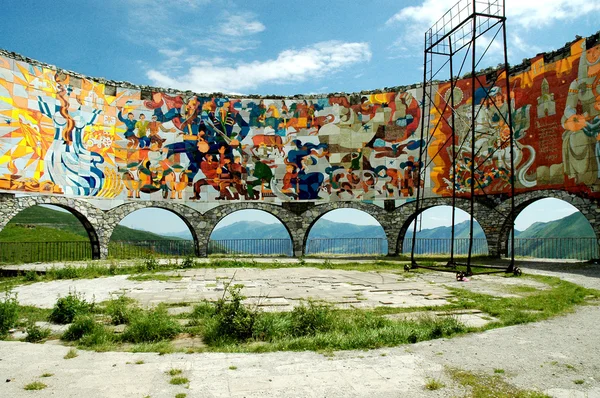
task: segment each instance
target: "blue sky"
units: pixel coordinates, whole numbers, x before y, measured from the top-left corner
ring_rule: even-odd
[[[363,2],[343,0],[288,2],[261,0],[251,2],[222,0],[106,0],[102,1],[72,0],[3,0],[3,20],[0,26],[0,47],[60,67],[96,77],[206,92],[222,91],[228,93],[285,95],[336,92],[350,92],[416,83],[422,79],[423,32],[454,4],[454,0],[424,0]],[[540,52],[553,50],[574,39],[575,35],[588,36],[600,29],[600,2],[588,0],[506,0],[509,58],[513,65]],[[567,214],[567,206],[543,207],[541,213],[553,213],[559,218]]]

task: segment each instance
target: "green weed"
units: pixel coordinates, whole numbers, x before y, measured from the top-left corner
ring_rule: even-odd
[[[446,386],[445,385],[445,384],[438,380],[430,378],[429,377],[426,381],[425,388],[426,389],[431,391],[438,390]]]
[[[72,359],[78,357],[77,349],[71,348],[64,357],[64,359]]]
[[[243,341],[251,337],[253,333],[253,327],[257,316],[257,312],[247,308],[242,302],[245,298],[241,293],[242,285],[236,285],[226,284],[226,295],[214,304],[214,314],[205,324],[204,338],[207,343],[222,342],[231,340],[236,341]]]
[[[123,334],[123,340],[134,343],[154,343],[159,341],[172,339],[180,330],[179,324],[172,318],[168,314],[165,305],[160,305],[152,310],[138,312],[130,321],[128,326]]]
[[[47,388],[47,385],[41,382],[37,381],[35,381],[24,386],[24,389],[27,390],[41,390]]]
[[[51,312],[49,318],[51,322],[59,324],[67,324],[72,322],[76,315],[80,315],[87,314],[93,311],[94,307],[94,303],[88,303],[85,299],[83,295],[74,291],[70,291],[68,295],[58,299]]]
[[[7,335],[9,330],[15,327],[19,318],[19,307],[17,299],[17,295],[11,292],[7,291],[4,296],[3,300],[0,301],[0,337],[3,337]]]
[[[174,377],[170,380],[170,384],[175,385],[179,385],[188,384],[189,382],[189,380],[187,378],[183,377]]]
[[[36,325],[32,323],[26,329],[26,334],[25,341],[33,343],[41,342],[45,339],[50,336],[51,332],[50,328],[43,328]]]
[[[105,303],[104,313],[110,316],[112,325],[116,325],[125,324],[129,323],[131,319],[135,314],[139,310],[132,305],[136,302],[133,299],[129,298],[124,295],[120,295],[116,298],[113,298]]]
[[[493,376],[469,372],[456,369],[448,369],[447,372],[451,377],[461,385],[470,389],[470,396],[474,398],[485,398],[489,397],[502,398],[549,398],[549,396],[537,391],[520,389],[506,382],[498,375]]]

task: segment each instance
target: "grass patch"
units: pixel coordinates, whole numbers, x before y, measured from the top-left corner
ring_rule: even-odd
[[[45,378],[54,376],[54,374],[52,373],[44,373],[39,377],[43,377]]]
[[[109,300],[103,303],[104,305],[103,312],[109,316],[113,325],[128,324],[140,309],[134,306],[135,300],[129,298],[124,295],[120,295],[117,297]]]
[[[137,343],[154,343],[165,340],[170,340],[180,332],[180,326],[173,318],[169,316],[165,306],[161,305],[152,310],[138,312],[131,320],[123,335],[123,340],[128,342]]]
[[[136,365],[140,365],[146,363],[142,360],[139,360],[135,362]]]
[[[550,398],[549,396],[537,391],[520,389],[506,382],[498,375],[493,376],[454,369],[447,369],[447,373],[462,386],[470,389],[470,397],[477,398],[495,397],[496,398]]]
[[[497,374],[503,374],[505,373],[504,369],[494,369],[494,373]]]
[[[174,368],[167,371],[167,374],[173,377],[174,376],[176,376],[181,374],[184,372],[180,369],[176,369]]]
[[[544,320],[556,315],[571,311],[577,305],[585,303],[588,299],[596,299],[600,297],[600,291],[585,288],[570,282],[565,281],[556,277],[531,275],[527,277],[546,284],[551,288],[544,290],[537,290],[535,294],[517,298],[499,298],[494,296],[472,292],[462,288],[449,288],[455,297],[451,305],[443,309],[478,309],[498,319],[498,321],[489,323],[484,329],[490,329],[496,327],[507,326]]]
[[[425,389],[432,391],[438,390],[446,386],[445,385],[445,384],[440,381],[436,379],[428,378],[426,381],[425,385]]]
[[[82,294],[75,291],[70,291],[68,295],[64,297],[59,297],[50,314],[49,319],[51,322],[59,324],[67,324],[72,322],[77,315],[84,315],[92,312],[94,308],[94,303],[88,303]]]
[[[111,350],[114,346],[115,340],[115,335],[108,330],[104,325],[97,323],[95,319],[90,315],[81,315],[76,317],[74,321],[64,333],[61,337],[62,340],[71,341],[76,341],[81,348],[89,348],[99,352],[103,352]]]
[[[64,359],[72,359],[78,357],[77,349],[71,348],[64,357]]]
[[[19,324],[22,326],[26,326],[33,323],[47,321],[49,318],[52,309],[40,308],[32,306],[24,306],[20,305],[19,308],[19,317],[20,319]]]
[[[292,351],[310,350],[323,351],[377,348],[415,342],[454,335],[466,331],[466,327],[452,317],[425,317],[415,320],[393,320],[387,319],[371,311],[357,310],[336,310],[327,305],[311,301],[295,308],[292,312],[270,313],[255,312],[242,304],[243,297],[240,293],[241,286],[229,286],[227,290],[228,294],[215,304],[203,303],[195,307],[191,315],[198,334],[204,337],[204,341],[211,351],[241,352]]]
[[[576,379],[578,380],[574,380],[573,383],[579,385],[580,385],[584,384],[584,380],[580,379]]]
[[[37,343],[42,341],[49,337],[52,331],[48,328],[42,328],[34,324],[30,324],[26,329],[27,334],[25,338],[25,342]]]
[[[131,352],[138,353],[147,352],[151,352],[158,353],[162,355],[173,353],[176,351],[172,344],[168,341],[162,341],[157,343],[140,343],[135,345],[131,348]]]
[[[0,338],[5,337],[8,333],[8,331],[16,326],[19,318],[19,305],[17,299],[17,295],[12,293],[13,292],[6,291],[3,298],[0,302]]]
[[[238,369],[237,366],[233,366],[233,364],[231,367],[230,365],[228,369],[231,370],[237,370]]]
[[[186,398],[187,396],[187,394],[183,393],[179,393],[175,395],[175,398]]]
[[[41,382],[37,381],[35,381],[24,386],[24,389],[27,390],[41,390],[47,388],[47,385]]]
[[[188,384],[189,382],[189,380],[187,378],[183,377],[172,377],[169,383],[173,385],[181,385]]]

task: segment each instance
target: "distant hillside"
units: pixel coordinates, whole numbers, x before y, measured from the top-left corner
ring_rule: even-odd
[[[215,240],[234,239],[281,239],[288,238],[289,235],[285,227],[280,223],[270,224],[254,221],[240,221],[215,230],[211,233],[211,239]]]
[[[0,241],[40,242],[41,241],[72,241],[87,240],[87,233],[84,227],[75,216],[70,213],[39,206],[34,206],[22,211],[14,217],[0,235]],[[118,225],[113,232],[111,240],[137,241],[158,240],[178,240],[182,238],[168,237],[145,231],[138,230]],[[61,231],[58,234],[57,229]]]
[[[515,245],[515,255],[520,256],[543,258],[562,258],[585,259],[598,258],[596,239],[593,229],[583,214],[577,212],[561,219],[544,223],[540,222],[535,223],[525,230],[516,234]],[[589,238],[587,239],[568,239],[570,238]]]
[[[81,224],[72,214],[38,206],[34,206],[16,215],[0,234],[0,241],[17,242],[87,241],[87,233]],[[587,246],[580,241],[570,246],[564,244],[559,248],[552,247],[548,249],[543,241],[528,241],[522,240],[528,238],[595,238],[593,230],[583,215],[578,212],[561,219],[544,223],[535,223],[524,231],[516,231],[515,236],[520,239],[516,251],[517,255],[527,256],[548,257],[558,252],[562,258],[579,258],[589,256],[580,254],[591,252],[590,246],[595,246],[593,241]],[[282,224],[269,224],[253,221],[241,221],[215,230],[211,236],[211,240],[272,239],[285,239],[290,236]],[[340,223],[322,219],[315,223],[309,234],[309,240],[340,238],[386,238],[383,229],[378,225],[358,225],[351,223]],[[116,226],[111,241],[183,240],[190,237],[188,232],[165,236],[121,226]],[[417,231],[417,237],[421,242],[426,239],[442,241],[451,238],[451,227],[438,227]],[[465,242],[469,235],[469,220],[455,225],[455,237]],[[354,242],[345,242],[333,252],[350,252],[357,248]],[[475,238],[484,238],[485,236],[479,224],[475,223],[474,228]],[[416,252],[427,253],[429,248],[421,245]],[[476,253],[485,250],[485,242],[482,242],[482,248],[476,247]],[[458,253],[462,253],[465,249],[460,245],[455,247]],[[408,230],[406,238],[412,238],[412,230]],[[380,248],[383,253],[388,252],[385,244]]]
[[[533,224],[524,231],[517,233],[518,238],[579,238],[583,237],[595,238],[595,234],[591,226],[583,214],[579,212],[577,212],[561,219],[544,223],[540,222],[537,222]]]
[[[451,227],[442,226],[430,229],[424,229],[420,231],[417,231],[417,239],[450,239],[452,235]],[[455,225],[455,238],[469,238],[470,222],[468,220]],[[475,220],[473,229],[475,238],[485,238],[485,234],[479,224]],[[412,230],[408,230],[407,237],[412,237]]]

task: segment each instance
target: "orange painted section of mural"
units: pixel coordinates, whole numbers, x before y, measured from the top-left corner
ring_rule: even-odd
[[[533,59],[529,70],[510,76],[512,115],[514,132],[515,192],[549,189],[565,189],[592,197],[598,197],[600,188],[600,45],[586,50],[586,39],[581,39],[571,45],[570,55],[555,62],[545,64],[543,54]],[[456,134],[454,144],[457,155],[455,188],[459,196],[470,196],[471,136],[471,102],[475,102],[475,191],[477,195],[510,193],[510,131],[505,122],[508,118],[508,100],[503,71],[494,84],[486,85],[485,76],[476,81],[475,98],[472,99],[471,78],[459,80],[454,91]],[[446,101],[450,98],[450,83],[439,85],[435,100],[438,111],[432,113],[432,133],[434,138],[428,148],[428,155],[432,160],[431,180],[434,194],[448,196],[452,194],[452,137],[449,125],[440,121],[451,119],[449,106],[441,116]]]
[[[312,201],[357,200],[376,203],[390,198],[399,202],[415,199],[419,149],[428,140],[420,141],[420,89],[368,95],[328,96],[306,99],[266,99],[218,98],[117,87],[115,91],[98,82],[0,56],[0,191],[51,194],[103,199],[135,199],[201,202],[259,200],[275,202],[303,200]],[[470,194],[470,104],[476,103],[476,194],[510,193],[510,151],[506,144],[510,130],[503,121],[508,111],[508,100],[512,103],[515,146],[516,191],[562,188],[596,197],[599,185],[600,121],[600,46],[585,50],[585,39],[572,44],[570,56],[545,65],[543,55],[533,60],[530,70],[511,76],[512,97],[508,99],[505,87],[482,81],[472,97],[469,79],[460,80],[453,93],[456,110],[456,140],[450,143],[451,131],[446,123],[437,123],[442,115],[433,113],[427,130],[432,136],[422,163],[428,168],[423,186],[426,196],[452,195],[453,179],[451,163],[452,144],[457,153],[455,188],[461,197]],[[449,84],[438,85],[436,100],[440,110],[449,96]]]

